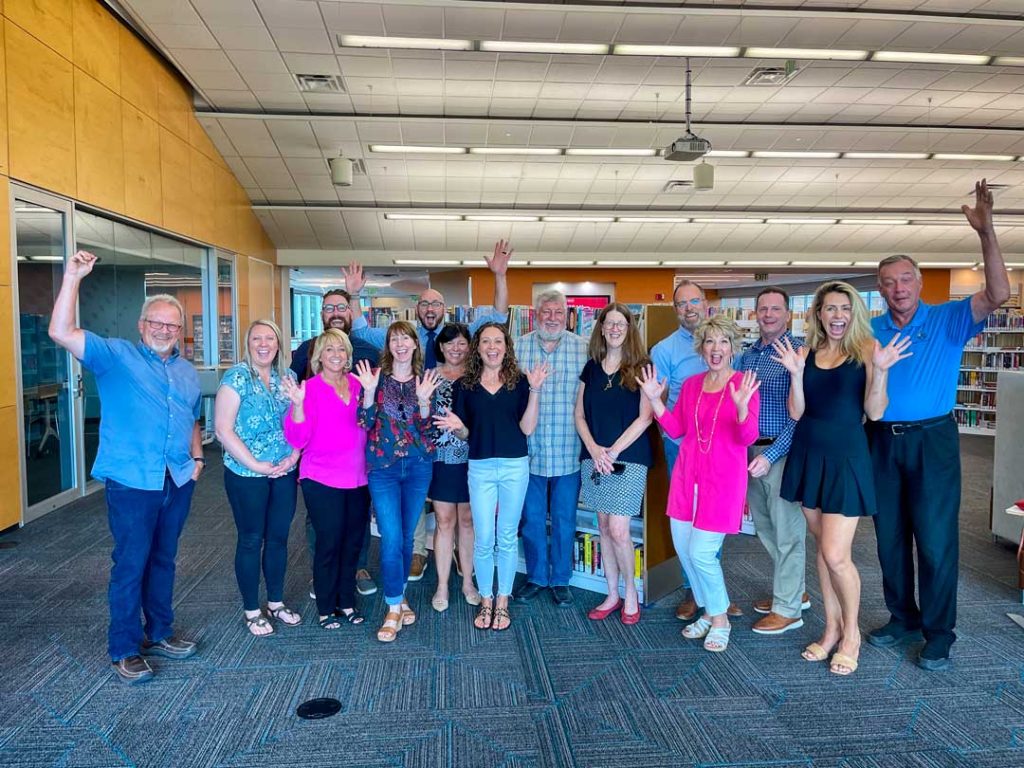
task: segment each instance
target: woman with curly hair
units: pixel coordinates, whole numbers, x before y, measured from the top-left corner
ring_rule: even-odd
[[[909,338],[899,339],[898,333],[883,349],[871,334],[867,307],[855,288],[842,281],[829,281],[818,288],[806,320],[806,346],[795,350],[789,342],[775,341],[776,359],[790,372],[791,384],[788,406],[791,417],[797,421],[780,488],[781,498],[801,504],[809,528],[817,543],[817,563],[826,619],[822,639],[807,646],[802,655],[806,661],[825,661],[833,650],[829,671],[839,675],[851,675],[857,668],[861,638],[858,623],[861,579],[852,558],[852,545],[859,518],[876,514],[873,474],[863,417],[879,420],[887,407],[887,370],[908,355]]]
[[[516,571],[518,528],[529,479],[527,437],[536,429],[541,388],[549,373],[548,365],[541,365],[524,374],[519,370],[511,339],[504,325],[492,322],[482,325],[473,337],[464,377],[455,387],[451,412],[434,417],[437,427],[450,430],[469,445],[468,479],[475,537],[474,563],[481,602],[474,624],[478,629],[507,630],[511,622],[508,606]],[[497,570],[497,598],[493,589],[495,566]],[[496,538],[498,551],[497,560],[494,554]]]
[[[365,359],[357,365],[356,376],[362,388],[362,397],[358,413],[359,424],[368,431],[366,454],[369,488],[376,511],[377,523],[381,538],[381,567],[387,614],[376,636],[382,642],[393,642],[402,627],[413,624],[417,617],[406,600],[405,589],[411,567],[414,531],[422,513],[432,475],[435,432],[430,420],[431,399],[437,386],[437,376],[434,370],[423,372],[423,355],[415,328],[409,322],[397,321],[388,327],[379,369],[373,369]]]
[[[631,311],[621,303],[611,303],[597,315],[589,344],[589,359],[581,374],[575,409],[575,423],[582,442],[580,503],[586,508],[596,512],[608,590],[606,599],[587,614],[591,620],[602,620],[621,608],[620,619],[623,624],[636,624],[641,616],[634,575],[634,550],[630,530],[631,517],[640,514],[648,470],[652,462],[651,445],[645,433],[652,420],[650,403],[642,395],[637,381],[649,360]],[[624,603],[619,597],[619,575],[624,581]]]

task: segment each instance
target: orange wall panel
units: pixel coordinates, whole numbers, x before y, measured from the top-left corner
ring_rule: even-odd
[[[22,512],[21,506],[20,461],[19,453],[21,449],[18,438],[18,409],[13,406],[0,408],[0,481],[0,493],[5,502],[0,505],[0,530],[20,523]]]
[[[160,130],[157,122],[127,102],[122,102],[122,132],[124,145],[125,213],[131,217],[162,226],[163,216],[160,154]]]
[[[11,286],[11,233],[10,228],[11,224],[9,192],[9,178],[0,175],[0,286]],[[4,319],[9,316],[0,315],[0,335],[9,329]],[[0,361],[1,366],[4,361]]]
[[[921,271],[923,284],[921,296],[922,300],[930,304],[944,303],[950,299],[950,282],[951,274],[949,269],[926,269]]]
[[[190,156],[190,146],[161,125],[160,129],[160,148],[161,180],[164,227],[173,231],[187,234],[191,233],[193,225],[193,201],[191,189]]]
[[[75,90],[75,123],[78,199],[111,210],[120,211],[125,209],[125,157],[123,137],[122,102],[119,96],[81,70],[76,70],[74,78]]]
[[[158,94],[155,84],[161,68],[148,48],[128,29],[119,25],[120,95],[126,100],[153,119],[160,118]]]
[[[9,128],[10,176],[71,197],[76,193],[74,88],[73,67],[70,63],[8,20],[5,26]]]
[[[120,93],[121,72],[120,63],[120,23],[94,0],[73,0],[73,61],[75,65],[100,82],[115,93]]]
[[[73,17],[71,0],[7,0],[3,11],[7,18],[68,60],[72,59],[73,47],[72,21]]]
[[[0,173],[5,174],[9,173],[8,140],[8,104],[6,82],[6,59],[5,46],[3,40],[4,25],[0,23]]]
[[[615,297],[618,301],[630,303],[652,303],[656,301],[655,295],[662,292],[669,301],[672,288],[675,269],[640,269],[628,270],[594,269],[589,270],[560,268],[545,269],[535,268],[513,268],[508,271],[510,303],[528,305],[532,303],[533,287],[534,283],[550,283],[559,281],[576,282],[589,281],[615,283]],[[473,280],[473,304],[491,304],[494,288],[493,274],[488,269],[474,269],[468,271]]]

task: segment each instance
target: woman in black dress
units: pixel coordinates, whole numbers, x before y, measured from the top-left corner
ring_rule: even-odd
[[[872,468],[863,423],[865,415],[872,420],[880,419],[888,402],[886,389],[888,369],[908,355],[909,339],[896,336],[883,348],[872,338],[866,305],[856,290],[845,282],[831,281],[820,286],[806,318],[807,346],[794,351],[790,342],[775,341],[776,358],[791,374],[789,413],[798,422],[779,491],[782,498],[801,504],[809,528],[817,543],[817,564],[826,616],[825,632],[819,642],[808,645],[801,655],[808,661],[824,661],[834,649],[829,670],[837,675],[849,675],[857,669],[860,644],[858,621],[861,579],[852,558],[852,544],[859,517],[874,515],[876,508]]]

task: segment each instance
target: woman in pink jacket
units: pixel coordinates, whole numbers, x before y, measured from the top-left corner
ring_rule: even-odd
[[[693,589],[697,604],[704,606],[705,613],[681,632],[688,639],[704,638],[704,650],[719,652],[726,650],[731,630],[727,613],[729,601],[718,553],[726,535],[739,532],[747,487],[747,447],[758,438],[759,385],[753,372],[739,373],[731,365],[739,343],[740,330],[732,319],[719,315],[703,321],[694,332],[695,347],[709,369],[684,381],[674,409],[669,411],[662,400],[667,382],[658,379],[654,366],[646,366],[640,383],[658,422],[670,437],[681,437],[680,454],[671,478],[667,513],[670,518],[674,546]]]

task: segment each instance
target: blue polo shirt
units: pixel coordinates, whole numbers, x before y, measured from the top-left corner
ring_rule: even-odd
[[[659,379],[668,378],[667,407],[671,410],[674,406],[681,390],[682,384],[687,378],[707,370],[705,360],[696,352],[693,334],[682,325],[678,330],[655,345],[651,351],[651,358]],[[666,437],[664,438],[678,444],[680,440]]]
[[[195,464],[190,454],[194,425],[200,414],[201,397],[198,376],[193,365],[179,356],[176,350],[166,361],[141,342],[132,343],[122,339],[106,339],[86,330],[82,364],[95,374],[101,405],[101,414],[98,453],[92,469],[92,476],[99,480],[112,480],[134,489],[162,490],[167,471],[179,488],[191,479]]]
[[[950,413],[956,403],[956,391],[964,345],[984,328],[985,320],[975,322],[972,315],[970,297],[964,299],[931,306],[921,301],[910,322],[902,330],[896,327],[889,313],[873,318],[872,325],[875,336],[882,345],[888,344],[896,333],[910,337],[912,356],[897,363],[890,369],[887,388],[889,404],[883,416],[882,421],[913,421],[938,417]]]

